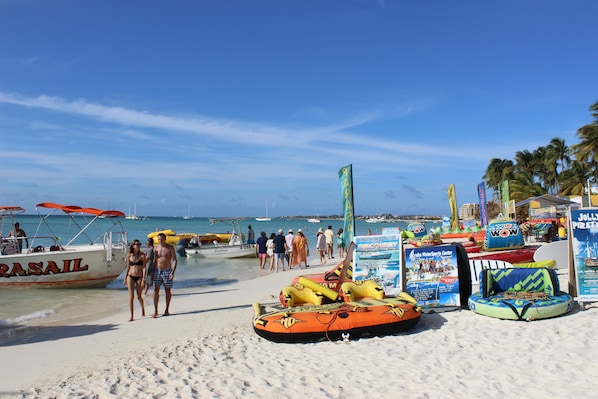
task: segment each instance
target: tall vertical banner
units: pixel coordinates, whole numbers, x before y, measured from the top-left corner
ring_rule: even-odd
[[[348,165],[341,168],[338,173],[341,187],[341,197],[343,210],[344,220],[343,228],[345,241],[348,248],[348,243],[352,242],[355,234],[355,225],[354,212],[353,193],[352,170],[352,165]]]
[[[510,214],[509,213],[509,206],[508,204],[510,200],[509,185],[509,181],[505,179],[502,183],[501,189],[502,199],[502,203],[503,213],[506,215]]]
[[[458,230],[459,226],[459,219],[457,207],[457,203],[454,184],[451,184],[448,188],[448,199],[451,212],[451,230]]]
[[[486,198],[486,192],[485,183],[483,182],[477,186],[479,203],[480,221],[481,227],[485,227],[488,223],[488,216]]]

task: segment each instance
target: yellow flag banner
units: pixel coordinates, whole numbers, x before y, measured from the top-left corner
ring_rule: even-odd
[[[507,216],[511,214],[510,210],[509,209],[510,198],[509,181],[505,179],[502,183],[501,187],[502,197],[502,208],[503,214],[507,215]]]
[[[451,184],[448,188],[448,197],[451,213],[451,230],[457,230],[459,227],[459,220],[457,207],[457,203],[454,184]]]

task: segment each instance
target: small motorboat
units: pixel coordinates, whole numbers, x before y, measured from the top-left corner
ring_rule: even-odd
[[[218,259],[224,259],[250,257],[256,257],[254,244],[244,244],[243,236],[240,232],[240,221],[247,219],[245,218],[222,218],[218,219],[209,219],[212,224],[219,222],[229,223],[233,226],[228,243],[220,243],[215,240],[210,244],[198,244],[195,246],[190,245],[184,249],[186,257],[200,257]]]

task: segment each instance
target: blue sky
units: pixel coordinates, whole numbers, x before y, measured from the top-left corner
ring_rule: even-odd
[[[0,204],[22,206],[33,213],[35,203],[47,201],[128,211],[136,204],[138,215],[192,216],[262,216],[268,201],[269,216],[342,213],[337,171],[352,163],[356,214],[372,215],[381,213],[450,215],[446,189],[454,182],[458,204],[477,201],[476,189],[492,157],[513,159],[516,150],[533,150],[560,136],[569,145],[577,143],[576,129],[592,121],[588,107],[598,100],[596,29],[597,2],[593,0],[429,1],[304,0],[300,1],[160,1],[0,0]]]

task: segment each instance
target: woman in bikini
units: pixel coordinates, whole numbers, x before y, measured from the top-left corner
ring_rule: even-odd
[[[129,321],[134,321],[134,294],[137,293],[137,297],[140,303],[142,311],[142,316],[145,316],[144,302],[142,294],[143,290],[145,275],[145,268],[147,260],[145,253],[141,252],[141,244],[139,240],[134,240],[129,250],[126,274],[124,281],[124,285],[128,286],[129,297],[129,301],[131,316]]]

